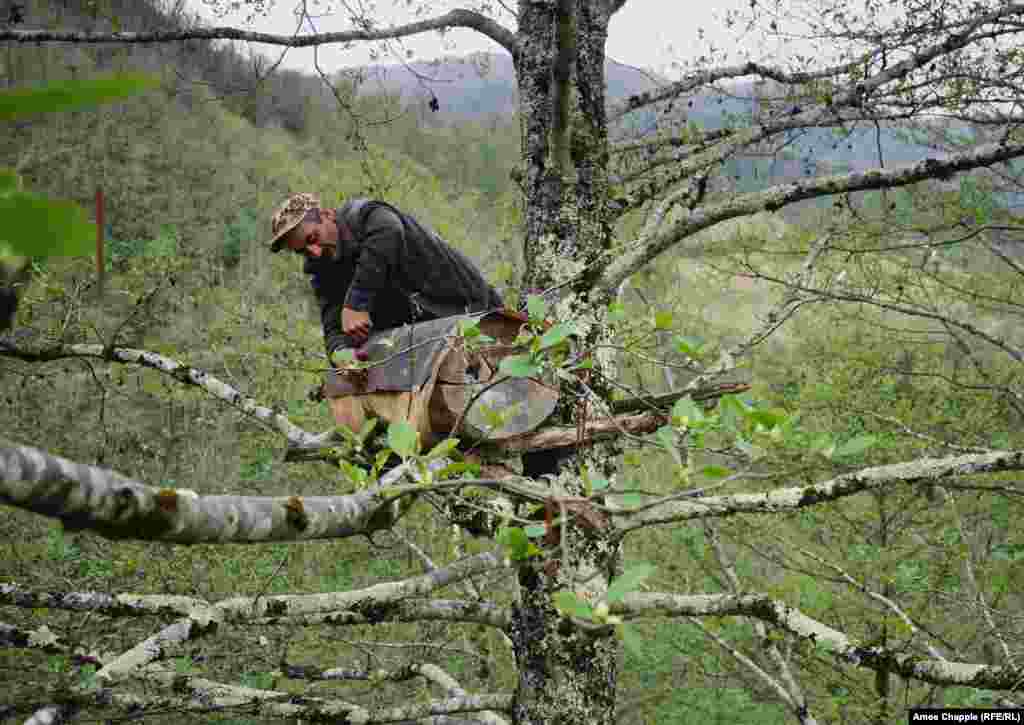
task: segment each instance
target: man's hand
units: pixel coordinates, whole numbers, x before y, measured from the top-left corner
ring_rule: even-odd
[[[355,310],[348,307],[343,307],[342,312],[342,329],[344,333],[360,344],[367,340],[372,325],[368,312]]]

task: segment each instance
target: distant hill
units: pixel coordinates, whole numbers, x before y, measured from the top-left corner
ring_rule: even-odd
[[[372,66],[364,69],[366,76],[362,91],[368,94],[383,92],[400,95],[405,102],[428,102],[435,96],[438,102],[437,121],[452,122],[513,114],[519,100],[511,56],[485,53],[468,56],[401,64]],[[878,140],[873,129],[858,130],[847,136],[839,136],[831,129],[812,129],[787,135],[784,152],[775,159],[735,159],[728,172],[741,178],[748,189],[820,172],[861,170],[879,165]],[[754,107],[753,83],[741,82],[731,87],[728,94],[700,93],[686,98],[686,108],[677,107],[675,112],[707,129],[721,128],[732,117],[749,117]],[[668,81],[645,71],[610,61],[606,64],[607,98],[611,102],[649,90]],[[928,149],[901,139],[898,129],[883,127],[881,131],[882,158],[886,166],[910,163],[923,157]],[[634,130],[654,131],[654,112],[640,111],[631,118],[630,125]]]
[[[452,57],[431,61],[419,61],[405,65],[378,65],[365,68],[367,80],[362,87],[363,93],[399,93],[406,102],[421,101],[428,102],[432,95],[438,99],[438,119],[456,121],[513,113],[519,105],[514,68],[511,56],[487,53],[478,53],[465,57]],[[607,98],[613,100],[648,90],[656,86],[660,79],[653,75],[609,60],[606,64]]]

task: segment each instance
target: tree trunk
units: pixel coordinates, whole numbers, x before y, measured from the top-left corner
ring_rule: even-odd
[[[611,245],[606,164],[608,154],[604,91],[604,51],[609,13],[601,0],[521,1],[519,19],[520,50],[516,59],[523,127],[525,222],[523,291],[558,289],[554,318],[575,323],[584,347],[594,346],[607,331],[603,322],[609,299],[593,299],[587,290],[590,277],[600,268],[591,264]],[[552,597],[559,590],[571,591],[593,605],[603,601],[621,551],[601,527],[583,528],[575,516],[572,524],[555,530],[545,563],[526,562],[519,571],[520,601],[513,618],[512,637],[520,675],[514,710],[514,722],[521,725],[608,724],[613,723],[619,644],[612,628],[575,622],[556,611]],[[560,479],[552,497],[580,496],[579,482]],[[565,423],[575,424],[587,408],[573,404],[558,413]],[[575,400],[584,390],[566,390],[562,400]]]

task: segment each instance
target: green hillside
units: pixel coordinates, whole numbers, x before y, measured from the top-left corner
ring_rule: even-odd
[[[19,119],[0,128],[0,165],[16,168],[28,189],[90,207],[97,187],[106,193],[106,283],[99,289],[92,259],[35,259],[13,330],[20,345],[41,349],[58,340],[150,349],[205,370],[311,431],[332,425],[326,406],[308,399],[325,367],[318,311],[296,255],[266,253],[270,212],[288,192],[314,189],[329,204],[370,192],[416,214],[471,257],[511,299],[520,262],[518,190],[508,175],[518,158],[519,128],[512,116],[440,124],[391,96],[361,95],[338,79],[341,106],[311,78],[285,72],[260,81],[231,49],[198,42],[183,48],[4,48],[0,61],[9,87],[139,67],[161,76],[161,90],[100,109]],[[942,237],[965,213],[987,223],[1015,220],[984,205],[985,189],[938,190],[921,184],[891,197],[875,195],[857,212],[810,206],[797,218],[766,214],[717,227],[637,274],[623,290],[624,316],[639,329],[660,312],[671,322],[646,337],[643,356],[623,356],[623,385],[657,393],[683,384],[690,353],[707,361],[740,337],[780,291],[771,281],[796,271],[820,230],[843,227],[835,242],[844,250],[822,263],[822,280],[862,292],[899,287],[905,298],[954,310],[996,336],[1024,345],[1019,308],[991,300],[1024,300],[1024,277],[986,256],[950,244],[923,261],[920,249],[905,250],[877,261],[866,252],[927,227]],[[968,352],[929,322],[870,307],[816,300],[753,354],[751,405],[801,416],[800,446],[758,430],[751,435],[752,465],[767,490],[946,449],[929,439],[947,435],[976,447],[1024,447],[1021,411],[1004,391],[1019,383],[1019,365],[993,349]],[[656,588],[697,593],[729,590],[716,565],[718,538],[734,556],[745,585],[779,596],[822,620],[839,616],[863,639],[904,636],[897,617],[882,616],[883,630],[873,630],[842,580],[811,577],[812,563],[780,554],[779,540],[840,552],[849,574],[903,598],[914,617],[938,623],[939,638],[961,643],[963,658],[980,662],[979,623],[958,617],[957,602],[938,600],[931,592],[960,578],[961,525],[989,543],[977,574],[1004,608],[1018,605],[1024,587],[1019,499],[962,496],[958,510],[935,506],[925,486],[851,499],[792,516],[731,518],[714,531],[701,522],[631,541],[625,556],[657,564]],[[282,437],[231,407],[154,371],[81,359],[30,365],[0,357],[0,428],[4,437],[123,472],[143,482],[209,493],[324,495],[353,489],[333,464],[285,464]],[[238,547],[116,543],[10,508],[0,509],[0,579],[48,591],[171,593],[209,598],[353,588],[423,570],[423,564],[392,540]],[[326,667],[368,660],[363,643],[418,642],[420,661],[441,661],[468,691],[507,691],[516,687],[508,643],[491,629],[429,623],[338,628],[269,627],[260,637],[241,629],[173,654],[173,667],[235,684],[304,692],[307,684],[282,676],[281,662]],[[707,631],[685,620],[641,626],[646,648],[623,655],[622,722],[676,724],[716,721],[782,723],[788,716],[772,693],[711,640],[714,634],[757,652],[764,643],[746,622],[707,620]],[[866,722],[874,716],[869,673],[832,670],[800,643],[786,655],[803,667],[808,698],[829,722]],[[0,720],[43,690],[57,694],[80,673],[72,658],[0,649]],[[83,2],[28,3],[28,13],[78,27],[142,27],[188,21],[127,0],[97,5]],[[694,454],[693,479],[682,480],[668,452],[626,447],[621,454],[638,489],[671,494],[686,485],[730,486],[705,471],[725,456],[710,445]],[[118,622],[59,611],[45,621],[74,636],[84,652],[121,652],[157,629],[155,619]],[[456,536],[434,516],[414,514],[401,531],[438,562],[482,549],[492,542]],[[384,701],[373,682],[327,682],[315,691],[366,703]],[[845,458],[820,453],[866,436],[878,442]],[[39,626],[37,611],[9,608],[2,614],[12,625]],[[405,661],[398,647],[372,664],[385,669]],[[623,240],[644,223],[639,212],[620,223]],[[949,688],[928,696],[962,705],[964,694]],[[422,695],[421,683],[396,684],[410,701]],[[215,722],[255,722],[233,712]],[[783,252],[764,252],[769,234]],[[698,353],[673,343],[684,334]],[[927,436],[908,436],[893,420]],[[355,123],[389,116],[390,124]],[[184,720],[176,712],[153,720]]]

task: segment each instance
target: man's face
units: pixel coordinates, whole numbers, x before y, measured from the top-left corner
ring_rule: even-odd
[[[321,210],[318,216],[310,213],[305,220],[292,230],[286,237],[285,242],[289,249],[297,253],[303,254],[308,257],[319,258],[337,245],[337,228],[329,214]]]

